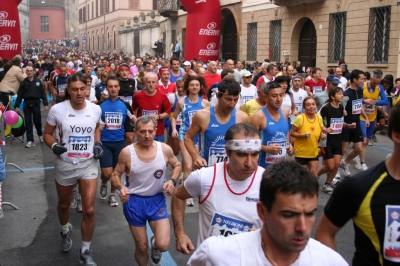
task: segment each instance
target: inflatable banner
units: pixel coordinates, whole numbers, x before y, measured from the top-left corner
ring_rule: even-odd
[[[16,55],[21,53],[21,34],[19,16],[18,10],[18,6],[23,0],[2,0],[0,6],[0,56],[4,59],[12,59]]]
[[[184,56],[185,60],[189,60],[200,57],[204,63],[208,60],[214,60],[218,59],[219,52],[220,38],[221,12],[219,0],[181,0],[181,2],[187,12],[186,35],[184,51]]]

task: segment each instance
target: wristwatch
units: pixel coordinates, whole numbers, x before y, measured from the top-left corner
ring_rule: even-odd
[[[169,179],[173,182],[174,187],[175,187],[177,183],[177,179],[171,179],[173,178]]]
[[[158,114],[158,120],[161,120],[161,116],[162,115]]]

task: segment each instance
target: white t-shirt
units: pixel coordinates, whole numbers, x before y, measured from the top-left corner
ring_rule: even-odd
[[[187,265],[193,265],[197,266],[208,265],[229,266],[233,265],[240,266],[273,266],[265,256],[261,246],[261,236],[260,229],[255,231],[247,233],[234,235],[227,237],[217,236],[219,237],[211,237],[204,241],[197,249],[190,258]],[[338,253],[326,246],[315,240],[310,238],[306,246],[297,259],[291,266],[343,266],[348,264]]]
[[[303,101],[308,95],[308,94],[305,90],[301,89],[300,89],[296,92],[292,90],[291,91],[293,95],[294,101],[296,106],[296,110],[299,112],[302,112],[302,105]]]
[[[346,78],[342,76],[339,80],[340,80],[340,84],[338,84],[338,87],[340,87],[344,90],[345,90],[347,86],[347,82],[348,82]]]
[[[253,99],[258,98],[257,89],[257,87],[252,84],[250,84],[250,87],[244,87],[243,85],[239,85],[241,86],[241,91],[239,96],[239,100],[236,106],[236,108],[239,108],[244,104],[249,101]]]

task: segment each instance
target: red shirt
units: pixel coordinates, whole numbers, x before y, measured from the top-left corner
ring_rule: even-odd
[[[157,86],[157,90],[161,91],[162,92],[167,95],[173,93],[177,92],[176,91],[176,87],[175,83],[173,83],[169,81],[167,85],[168,86],[164,86],[161,80],[160,80]]]
[[[218,83],[222,81],[222,80],[220,75],[216,73],[213,75],[212,75],[209,73],[205,73],[202,77],[205,79],[207,87],[205,92],[206,96],[208,91],[214,83]]]
[[[268,82],[266,83],[273,81],[274,79],[274,77],[272,77],[272,80],[270,80],[264,75],[262,76],[257,80],[256,87],[259,88],[259,86],[260,86],[262,82]]]
[[[151,96],[146,95],[144,90],[137,92],[134,96],[132,104],[133,111],[138,110],[137,117],[140,117],[144,115],[148,115],[155,114],[157,115],[165,112],[166,113],[171,114],[171,108],[170,103],[166,95],[157,90],[155,95]],[[157,120],[157,127],[156,136],[164,135],[164,120]]]
[[[321,79],[316,83],[313,79],[308,79],[310,80],[306,80],[304,84],[309,87],[310,87],[310,91],[314,94],[316,94],[325,90],[326,84],[325,80]],[[316,91],[315,93],[314,91],[314,87]]]

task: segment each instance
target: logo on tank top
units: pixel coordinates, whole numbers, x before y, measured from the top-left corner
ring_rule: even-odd
[[[163,170],[159,169],[160,170],[155,171],[154,176],[156,179],[160,179],[161,178],[163,174]]]
[[[219,125],[217,124],[211,124],[211,127],[219,127]]]

